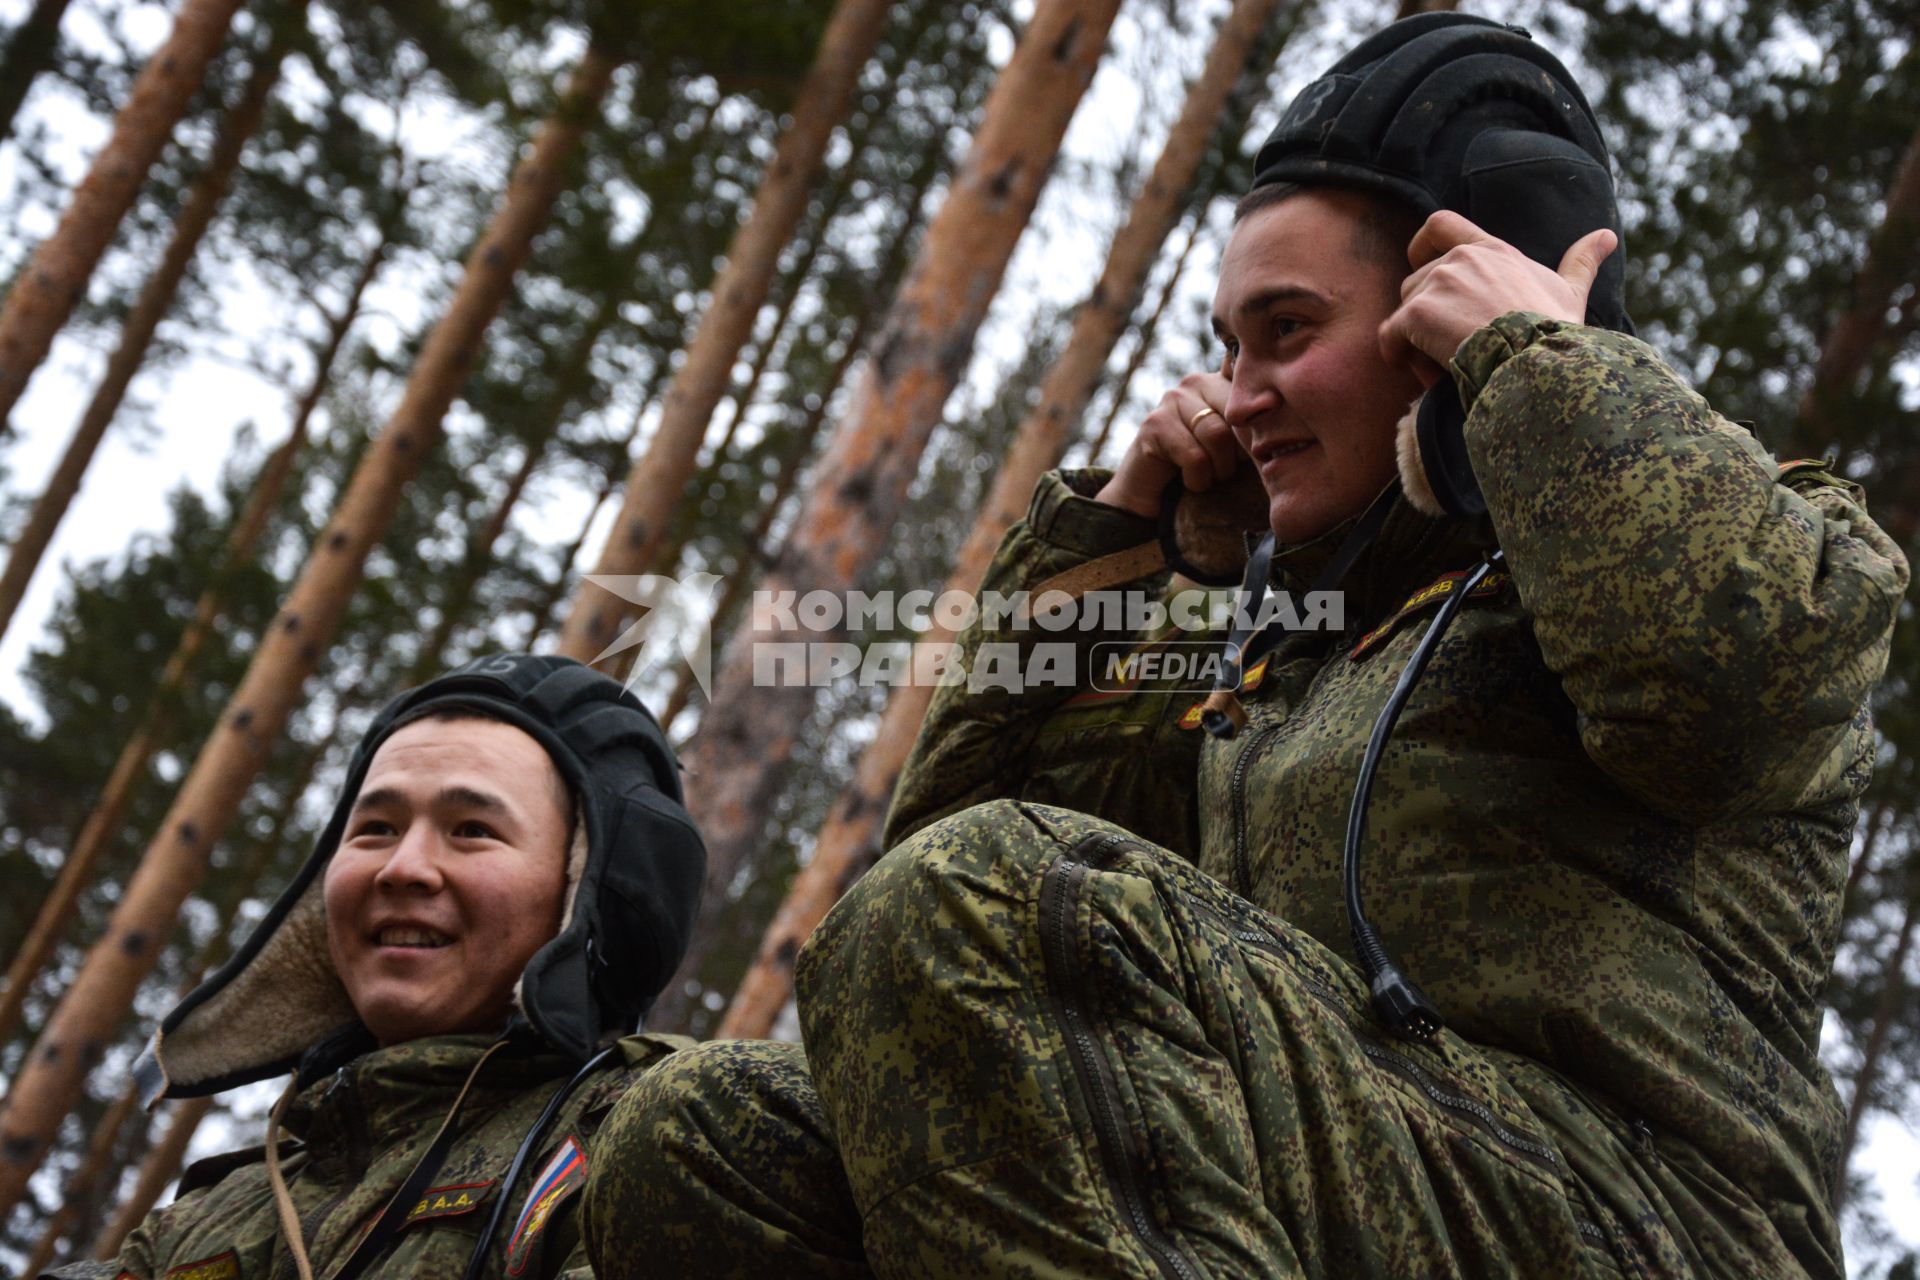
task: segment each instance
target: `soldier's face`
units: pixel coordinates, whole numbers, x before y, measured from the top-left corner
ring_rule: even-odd
[[[1224,254],[1213,312],[1213,325],[1228,350],[1231,387],[1225,416],[1242,448],[1253,459],[1269,499],[1269,520],[1280,544],[1301,543],[1360,513],[1395,474],[1394,426],[1421,388],[1412,372],[1387,365],[1378,346],[1378,328],[1398,305],[1400,272],[1365,247],[1356,230],[1364,205],[1351,192],[1307,191],[1246,216],[1235,229]]]
[[[428,1035],[493,1029],[505,1023],[514,986],[532,955],[558,932],[565,888],[569,812],[564,787],[550,758],[534,739],[513,726],[485,719],[416,721],[389,736],[374,756],[324,880],[324,895],[332,960],[362,1021],[384,1046]]]

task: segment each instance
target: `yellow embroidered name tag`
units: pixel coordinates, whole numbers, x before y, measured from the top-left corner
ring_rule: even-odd
[[[1357,659],[1378,645],[1406,618],[1451,596],[1465,580],[1469,572],[1464,570],[1446,574],[1416,592],[1381,624],[1363,635],[1350,651],[1350,659]],[[1505,572],[1491,572],[1471,592],[1468,600],[1483,600],[1497,595],[1509,585],[1510,577]]]
[[[230,1250],[219,1255],[174,1267],[165,1272],[165,1280],[238,1280],[240,1273],[237,1252]]]
[[[409,1226],[423,1220],[460,1215],[476,1210],[486,1201],[488,1191],[496,1184],[493,1180],[474,1183],[453,1185],[429,1189],[407,1213],[403,1224]]]

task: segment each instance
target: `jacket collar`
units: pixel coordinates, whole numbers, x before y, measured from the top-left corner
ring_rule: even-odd
[[[287,1133],[322,1149],[349,1123],[363,1123],[374,1140],[437,1125],[482,1055],[500,1038],[496,1032],[427,1037],[365,1052],[304,1087],[288,1108],[282,1124]],[[530,1038],[495,1055],[476,1081],[467,1108],[488,1094],[517,1093],[566,1075],[578,1067],[568,1057]]]
[[[1369,629],[1391,613],[1414,592],[1445,573],[1473,566],[1484,552],[1498,545],[1490,520],[1426,516],[1412,507],[1404,496],[1396,495],[1378,535],[1360,554],[1337,588],[1345,593],[1344,622],[1349,635]],[[1271,579],[1276,585],[1296,594],[1311,589],[1322,570],[1334,558],[1358,520],[1357,516],[1308,541],[1275,549]]]

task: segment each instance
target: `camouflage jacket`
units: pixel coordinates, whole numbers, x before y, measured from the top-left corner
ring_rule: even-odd
[[[425,1150],[492,1036],[452,1035],[417,1040],[367,1053],[302,1091],[288,1108],[281,1160],[316,1276],[337,1272]],[[556,1053],[511,1057],[508,1049],[487,1064],[462,1106],[458,1137],[391,1244],[364,1275],[456,1280],[464,1273],[479,1233],[494,1208],[509,1164],[537,1117],[577,1065]],[[148,1216],[111,1263],[71,1263],[51,1276],[188,1280],[255,1280],[295,1276],[260,1147],[198,1162],[186,1171],[175,1203]],[[581,1083],[552,1121],[510,1191],[484,1276],[536,1278],[592,1276],[575,1219],[588,1146],[601,1121],[635,1077],[682,1042],[646,1034],[623,1039],[615,1064]]]
[[[1082,688],[942,688],[908,763],[889,823],[888,846],[934,819],[988,798],[1019,797],[1092,811],[1193,858],[1203,870],[1352,959],[1340,881],[1343,833],[1365,742],[1440,597],[1496,533],[1511,574],[1466,604],[1400,718],[1374,784],[1363,867],[1367,909],[1391,949],[1464,1037],[1528,1055],[1576,1081],[1594,1102],[1644,1125],[1646,1155],[1743,1189],[1813,1274],[1838,1274],[1839,1244],[1832,1208],[1841,1111],[1816,1051],[1857,805],[1873,760],[1866,698],[1882,673],[1908,566],[1866,515],[1858,490],[1814,463],[1778,467],[1748,432],[1720,418],[1640,341],[1516,312],[1475,333],[1452,367],[1468,408],[1467,442],[1491,522],[1427,519],[1402,503],[1346,582],[1345,632],[1291,634],[1248,682],[1249,723],[1231,742],[1208,739],[1191,713],[1199,694],[1142,684],[1115,695]],[[1009,532],[984,587],[1010,593],[1153,537],[1149,522],[1088,500],[1100,476],[1063,474],[1043,481],[1026,522]],[[1278,583],[1299,588],[1342,540],[1341,530],[1276,558]],[[1038,635],[1079,646],[1083,682],[1095,643],[1140,643],[1141,637],[1101,629]],[[961,637],[964,649],[1037,637],[990,628],[990,617]]]

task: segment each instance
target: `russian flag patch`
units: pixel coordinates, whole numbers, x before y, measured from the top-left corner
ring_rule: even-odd
[[[524,1273],[535,1252],[535,1247],[554,1210],[584,1183],[587,1168],[583,1150],[576,1138],[568,1134],[541,1169],[519,1214],[506,1251],[507,1275],[517,1277]]]

